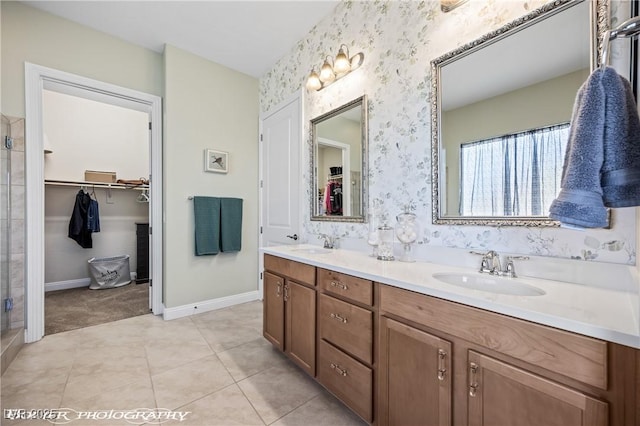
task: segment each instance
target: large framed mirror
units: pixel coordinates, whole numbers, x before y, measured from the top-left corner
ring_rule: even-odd
[[[365,222],[367,201],[367,164],[368,140],[367,115],[367,97],[364,95],[320,116],[311,120],[311,168],[313,172],[311,179],[311,220],[324,221]]]
[[[556,0],[488,34],[436,59],[431,62],[432,80],[431,108],[432,114],[432,204],[433,224],[446,224],[498,226],[559,226],[547,217],[549,206],[559,191],[563,162],[574,101],[578,90],[596,66],[601,48],[600,43],[608,21],[608,0]]]

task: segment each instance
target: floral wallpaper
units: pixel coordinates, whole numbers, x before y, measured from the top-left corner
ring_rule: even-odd
[[[636,251],[635,208],[615,209],[612,229],[582,231],[554,228],[497,227],[433,225],[431,219],[430,96],[430,60],[504,25],[546,3],[539,0],[488,1],[472,1],[446,14],[441,12],[438,1],[347,1],[338,4],[334,12],[325,18],[260,80],[260,107],[263,114],[303,87],[312,68],[317,70],[327,55],[335,56],[341,44],[347,44],[352,55],[361,51],[365,54],[364,64],[356,71],[319,92],[304,91],[304,112],[305,134],[309,135],[309,120],[364,94],[369,98],[369,211],[373,203],[379,204],[392,225],[405,205],[410,205],[420,220],[421,244],[461,248],[490,249],[506,252],[635,265]],[[312,240],[318,233],[331,233],[348,238],[366,239],[369,225],[360,223],[312,222],[308,213],[302,219],[303,241]],[[310,182],[308,162],[310,140],[306,139],[303,181]],[[310,205],[311,192],[308,188],[302,203]],[[613,2],[612,13],[616,12],[619,2]]]

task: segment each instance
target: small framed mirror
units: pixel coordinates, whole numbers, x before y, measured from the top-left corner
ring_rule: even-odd
[[[497,226],[558,226],[558,222],[548,219],[548,208],[560,189],[560,183],[573,105],[577,92],[597,63],[600,41],[608,23],[608,0],[556,0],[498,29],[434,60],[431,64],[432,78],[432,190],[433,224],[446,224]]]
[[[365,222],[367,199],[367,164],[368,140],[367,117],[367,97],[364,95],[320,116],[311,120],[311,167],[312,171],[311,184],[311,220],[320,221]]]

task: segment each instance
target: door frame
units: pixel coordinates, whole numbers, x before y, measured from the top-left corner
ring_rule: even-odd
[[[259,115],[259,133],[258,137],[259,155],[258,173],[259,203],[258,248],[263,247],[263,233],[262,235],[264,202],[263,197],[264,191],[263,187],[264,175],[264,145],[262,139],[264,121],[293,102],[298,101],[299,109],[299,116],[301,120],[299,138],[300,143],[298,172],[301,178],[303,177],[302,166],[304,163],[304,137],[305,131],[304,108],[304,88],[300,89],[287,97],[282,101],[268,110],[268,111]],[[258,292],[260,300],[263,300],[263,273],[264,267],[262,254],[259,250],[258,255]],[[301,225],[304,213],[303,208],[307,204],[299,202],[299,228]],[[304,181],[299,188],[299,198],[301,201],[305,191]],[[300,235],[300,229],[297,233]]]
[[[26,62],[25,67],[25,130],[28,141],[25,145],[25,198],[26,216],[25,227],[26,239],[25,280],[26,285],[25,310],[25,342],[35,342],[44,336],[44,183],[43,128],[43,89],[50,89],[82,97],[149,113],[151,130],[150,135],[151,143],[150,196],[153,201],[150,206],[151,232],[151,282],[155,289],[152,293],[152,312],[156,315],[162,314],[164,309],[162,304],[163,282],[163,259],[162,242],[163,238],[162,135],[162,99],[158,96],[141,92],[62,71]]]

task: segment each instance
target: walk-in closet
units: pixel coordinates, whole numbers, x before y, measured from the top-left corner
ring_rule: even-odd
[[[150,200],[149,181],[150,158],[149,118],[147,113],[105,102],[58,91],[43,90],[43,118],[45,215],[45,335],[149,313],[149,205]]]

